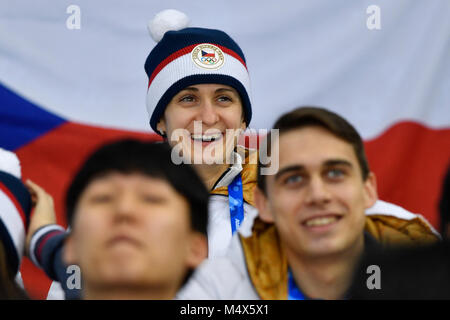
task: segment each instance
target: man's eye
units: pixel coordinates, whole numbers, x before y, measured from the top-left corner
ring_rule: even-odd
[[[338,169],[333,169],[328,171],[327,172],[327,177],[334,179],[343,177],[345,174],[346,173],[342,170]]]
[[[290,185],[288,184],[292,184],[301,183],[303,181],[303,177],[300,175],[293,175],[288,177],[287,177],[284,182],[284,183]]]
[[[164,199],[162,197],[153,195],[148,195],[144,194],[142,195],[141,196],[141,200],[142,200],[147,203],[160,203],[164,202]]]
[[[91,199],[90,199],[92,203],[108,203],[112,201],[113,200],[113,196],[109,194],[99,194],[91,197]]]

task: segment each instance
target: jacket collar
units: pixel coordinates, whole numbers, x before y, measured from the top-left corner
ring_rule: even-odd
[[[217,189],[215,188],[227,187],[233,180],[242,170],[243,169],[242,164],[242,158],[240,154],[236,152],[233,152],[232,157],[233,155],[233,165],[228,168],[216,182],[212,190]]]

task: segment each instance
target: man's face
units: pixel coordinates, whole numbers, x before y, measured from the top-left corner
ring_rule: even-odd
[[[169,183],[163,180],[136,173],[132,174],[110,173],[91,182],[80,196],[75,213],[72,232],[65,247],[65,261],[70,264],[78,264],[82,271],[83,281],[92,286],[124,286],[128,288],[138,286],[142,288],[164,286],[172,282],[181,282],[188,267],[194,267],[202,260],[197,249],[192,247],[200,241],[206,242],[206,238],[191,230],[189,202],[173,189]]]
[[[263,195],[259,188],[255,193],[255,197],[260,216],[264,221],[275,223],[280,236],[287,249],[298,254],[316,257],[343,252],[363,243],[363,231],[365,223],[365,209],[373,205],[377,198],[375,180],[375,176],[371,173],[366,181],[363,181],[359,164],[352,145],[317,126],[310,126],[282,133],[279,139],[279,170],[276,175],[266,176],[267,196]]]

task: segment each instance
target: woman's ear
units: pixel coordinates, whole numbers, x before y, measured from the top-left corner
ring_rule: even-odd
[[[157,124],[157,130],[162,136],[166,136],[167,132],[166,125],[164,117],[161,117],[161,118]]]
[[[245,112],[243,106],[242,108],[241,119],[241,123],[240,127],[244,132],[247,128],[247,124],[245,120]]]

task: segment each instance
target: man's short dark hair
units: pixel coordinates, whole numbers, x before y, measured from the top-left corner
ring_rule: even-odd
[[[91,154],[79,170],[68,189],[66,196],[66,213],[69,224],[73,222],[76,206],[80,196],[85,188],[94,180],[113,172],[117,172],[125,174],[139,173],[154,178],[158,178],[166,181],[181,195],[185,197],[190,206],[191,229],[206,235],[208,222],[208,206],[209,192],[200,178],[191,166],[187,164],[175,165],[171,158],[171,148],[166,142],[146,142],[130,139],[126,139],[106,144]]]
[[[337,114],[326,109],[317,107],[299,107],[281,116],[274,124],[273,129],[279,129],[279,137],[284,133],[297,129],[310,126],[318,126],[323,128],[352,145],[356,155],[361,171],[363,180],[366,180],[370,171],[367,159],[365,154],[364,145],[361,137],[353,126],[346,120]],[[261,169],[264,165],[258,162],[258,177],[257,182],[258,188],[266,194],[265,175],[261,175]],[[270,132],[267,136],[267,154],[270,155],[271,137]]]

